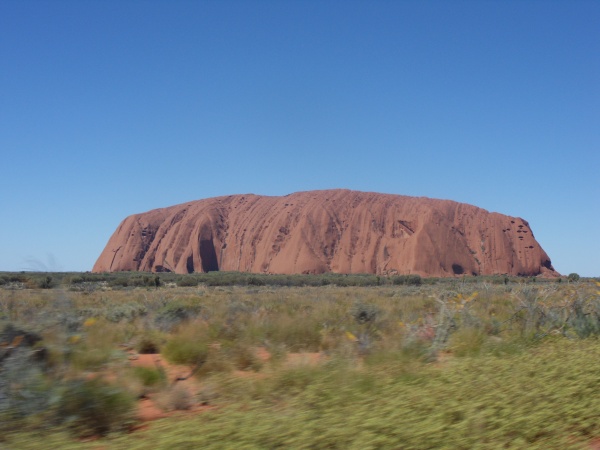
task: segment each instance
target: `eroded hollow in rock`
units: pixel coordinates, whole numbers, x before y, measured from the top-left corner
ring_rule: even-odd
[[[458,264],[452,264],[452,268],[453,272],[455,275],[459,275],[464,273],[464,270],[462,266]]]
[[[216,253],[214,245],[212,240],[200,240],[199,249],[200,256],[201,260],[202,270],[203,272],[218,271],[219,267]]]

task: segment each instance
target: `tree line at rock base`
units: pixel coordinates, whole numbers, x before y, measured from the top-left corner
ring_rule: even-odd
[[[291,275],[246,273],[242,272],[217,272],[182,274],[168,273],[126,272],[99,273],[82,272],[0,272],[0,288],[11,289],[42,289],[65,288],[75,290],[93,289],[101,286],[113,288],[134,288],[138,287],[155,288],[167,286],[192,287],[201,285],[210,286],[326,286],[330,285],[341,286],[380,286],[391,285],[418,286],[424,284],[469,283],[487,282],[492,284],[568,282],[573,283],[585,279],[574,273],[557,278],[519,277],[503,275],[454,277],[448,278],[424,277],[414,274],[399,275],[345,274],[328,273],[324,274],[295,274]]]

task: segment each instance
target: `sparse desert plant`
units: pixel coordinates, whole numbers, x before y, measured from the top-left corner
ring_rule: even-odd
[[[175,384],[160,393],[157,398],[157,401],[160,407],[165,410],[188,410],[193,406],[194,400],[188,389],[182,386]]]
[[[133,373],[135,377],[139,379],[142,383],[144,387],[159,387],[167,382],[166,372],[160,367],[153,368],[151,367],[138,366],[133,368]]]
[[[211,342],[208,332],[208,327],[204,324],[188,324],[179,329],[177,333],[173,334],[168,340],[162,350],[163,355],[171,362],[177,364],[194,365],[206,363],[209,351],[209,346]]]
[[[418,286],[422,284],[422,278],[418,275],[398,275],[392,277],[391,280],[392,284],[397,285],[407,285]]]
[[[456,448],[479,445],[539,448],[558,436],[544,420],[559,423],[553,413],[564,393],[577,385],[577,401],[561,411],[561,420],[570,421],[566,435],[574,439],[591,436],[596,412],[587,392],[599,388],[581,349],[594,356],[598,351],[594,336],[600,334],[600,289],[587,280],[558,284],[551,280],[529,280],[482,277],[445,280],[423,280],[422,285],[393,284],[393,278],[361,276],[256,276],[264,286],[251,284],[248,275],[232,273],[192,275],[199,280],[211,280],[217,286],[156,288],[144,286],[126,289],[81,291],[0,288],[0,330],[7,322],[28,323],[44,340],[27,350],[46,349],[47,363],[29,374],[30,359],[8,371],[9,359],[0,360],[0,407],[5,398],[8,372],[16,414],[1,416],[8,424],[34,410],[47,418],[61,408],[60,418],[80,435],[103,434],[108,427],[95,431],[80,425],[82,403],[66,399],[66,392],[78,391],[84,397],[95,397],[80,385],[93,379],[107,390],[114,388],[135,398],[147,394],[152,398],[165,395],[165,409],[183,408],[196,403],[224,406],[218,412],[192,418],[203,426],[203,436],[188,436],[193,446],[221,442],[241,447],[310,447],[330,443],[332,448],[344,446],[431,448],[440,440]],[[206,391],[197,397],[171,392],[155,368],[131,369],[125,350],[161,352],[167,361],[188,366],[182,377],[198,376]],[[131,437],[110,437],[106,445],[128,449]],[[103,284],[121,276],[129,280],[144,274],[104,275]],[[556,347],[563,359],[578,355],[568,367],[552,353]],[[172,441],[159,441],[164,435],[154,434],[157,448],[168,448]],[[178,280],[179,274],[160,274],[165,283]],[[9,448],[33,448],[16,441],[7,441]],[[421,432],[412,425],[416,419],[430,428]],[[111,384],[102,380],[103,373],[117,380]],[[306,356],[306,365],[299,352],[323,352]],[[529,393],[542,382],[546,390]],[[486,405],[475,400],[484,392]],[[243,375],[234,369],[259,371]],[[180,432],[179,421],[168,423]],[[86,273],[76,285],[88,282]],[[439,364],[427,364],[437,355]],[[511,383],[523,385],[512,391]],[[316,444],[313,435],[323,438]]]
[[[480,352],[486,340],[486,336],[482,328],[460,328],[450,336],[447,348],[456,356],[475,356]]]
[[[580,278],[579,274],[575,273],[570,273],[567,278],[568,281],[571,282],[576,282],[580,280]]]
[[[438,304],[438,310],[434,320],[432,315],[425,316],[423,320],[418,320],[423,323],[419,328],[417,336],[423,341],[431,340],[431,348],[429,354],[429,359],[435,359],[439,351],[444,348],[452,332],[456,331],[458,324],[458,316],[467,303],[471,301],[471,298],[464,298],[463,294],[452,295],[452,292],[442,291],[435,298]]]
[[[177,286],[182,287],[194,287],[198,286],[199,282],[199,280],[195,277],[191,275],[186,275],[188,276],[183,276],[179,279],[177,281]]]
[[[170,331],[177,326],[184,322],[192,319],[198,316],[202,309],[201,305],[197,303],[185,302],[179,300],[175,300],[169,302],[156,313],[154,322],[159,329],[163,331]]]
[[[136,341],[135,346],[136,351],[141,354],[150,354],[159,353],[166,339],[160,332],[152,330],[145,330],[142,334],[138,336]]]
[[[239,370],[246,370],[259,371],[263,364],[256,352],[256,349],[243,343],[239,343],[229,350],[235,368]]]
[[[125,354],[119,350],[119,346],[124,340],[123,330],[116,325],[112,325],[110,322],[90,318],[83,322],[83,326],[81,332],[77,334],[73,334],[68,338],[69,350],[69,361],[72,366],[79,370],[98,370],[110,362],[125,359]]]
[[[65,424],[78,436],[106,435],[110,432],[127,429],[133,422],[134,398],[117,386],[96,378],[88,380],[68,380],[63,387],[56,411],[56,419]]]
[[[286,346],[282,344],[274,344],[270,343],[266,348],[269,354],[268,361],[269,365],[274,366],[280,366],[286,360],[288,353]]]
[[[5,352],[0,353],[0,416],[4,415],[8,418],[19,418],[29,416],[45,410],[50,403],[54,392],[51,380],[46,377],[44,371],[44,363],[36,358],[34,349],[24,347],[14,349],[9,355]]]
[[[116,305],[109,309],[105,310],[104,316],[108,321],[112,322],[131,321],[138,317],[146,316],[147,310],[145,306],[139,303],[135,302],[128,302],[122,304]]]
[[[282,344],[286,346],[288,350],[292,352],[307,351],[318,351],[321,343],[321,332],[322,322],[317,318],[308,314],[294,316],[286,314],[280,314],[275,317],[271,317],[263,322],[264,335],[266,340],[274,344]]]
[[[203,384],[201,388],[197,394],[197,400],[199,404],[204,405],[210,405],[214,403],[220,396],[218,385],[215,383],[208,382]]]
[[[381,331],[381,323],[382,311],[374,304],[357,301],[349,311],[354,320],[353,331],[347,330],[346,335],[349,340],[355,342],[359,353],[365,355],[371,351],[376,341],[380,340],[382,336]]]
[[[54,284],[53,279],[51,276],[47,275],[40,278],[36,283],[37,287],[41,289],[50,289],[55,286],[55,282]]]
[[[275,374],[274,378],[269,384],[272,392],[279,395],[291,395],[296,394],[302,391],[312,384],[316,382],[318,378],[324,375],[324,368],[306,362],[302,362],[289,367],[283,368]]]
[[[154,354],[160,352],[160,347],[155,340],[147,337],[142,337],[136,346],[138,353],[143,354]]]

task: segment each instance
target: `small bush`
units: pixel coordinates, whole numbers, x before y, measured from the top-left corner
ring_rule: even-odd
[[[193,404],[192,397],[189,391],[184,386],[175,385],[163,392],[158,396],[157,401],[160,407],[165,410],[187,410],[191,408]]]
[[[88,319],[83,325],[81,334],[72,335],[69,339],[69,342],[72,346],[69,351],[69,356],[72,366],[81,370],[98,370],[110,362],[125,359],[125,354],[118,349],[119,344],[123,342],[124,336],[123,331],[115,325],[103,320]]]
[[[571,282],[576,282],[580,280],[580,278],[579,274],[575,273],[570,273],[567,278],[568,281]]]
[[[157,337],[149,335],[145,335],[140,338],[136,345],[136,349],[138,353],[143,354],[151,354],[160,353],[160,347],[161,347],[159,339]]]
[[[171,363],[191,365],[200,364],[206,361],[209,349],[207,343],[186,336],[178,335],[174,335],[167,343],[163,349],[163,354]]]
[[[52,385],[44,375],[43,365],[36,359],[34,350],[24,347],[16,349],[8,354],[0,349],[0,392],[0,415],[5,414],[11,418],[21,418],[38,413],[46,408],[51,400],[53,393]]]
[[[308,364],[302,364],[291,367],[279,371],[273,379],[271,387],[273,393],[277,393],[287,395],[294,395],[303,391],[312,384],[317,382],[318,379],[323,377],[324,373],[324,369],[321,367]]]
[[[160,368],[155,368],[138,366],[133,368],[133,372],[136,377],[142,382],[143,386],[148,387],[154,387],[165,384],[167,380],[165,371]]]
[[[391,278],[392,285],[401,285],[420,286],[422,283],[422,278],[418,275],[399,275]]]
[[[144,276],[133,277],[128,280],[128,285],[136,287],[154,287],[158,288],[161,284],[160,277],[158,276],[142,275]]]
[[[105,317],[109,322],[131,321],[137,317],[145,316],[147,313],[145,306],[137,303],[130,302],[118,305],[111,308],[105,313]]]
[[[199,282],[198,279],[192,276],[184,276],[177,281],[177,285],[180,287],[194,287],[198,286]]]
[[[282,315],[275,320],[269,320],[263,324],[263,329],[265,337],[271,344],[280,345],[285,345],[290,352],[310,351],[319,351],[321,344],[322,336],[321,329],[322,323],[315,317],[306,316],[302,318]]]
[[[461,328],[451,334],[448,344],[448,348],[452,351],[455,356],[474,356],[478,354],[485,342],[486,337],[481,328]]]
[[[220,396],[219,390],[217,385],[213,383],[203,383],[201,388],[197,395],[197,399],[200,404],[204,405],[208,405],[213,404],[215,400],[219,398]]]
[[[201,306],[198,304],[191,304],[176,300],[169,303],[156,313],[155,323],[160,330],[165,331],[170,331],[176,326],[186,321],[198,316],[201,310]]]
[[[127,429],[133,422],[134,401],[133,397],[116,386],[107,383],[99,379],[90,380],[70,380],[66,384],[58,405],[57,414],[58,421],[65,423],[76,435],[83,437],[98,435],[102,436],[114,431]]]
[[[243,344],[239,344],[231,349],[232,356],[235,367],[239,370],[248,370],[259,371],[262,366],[262,362],[252,347]]]
[[[109,286],[112,287],[126,287],[129,285],[129,281],[127,277],[118,277],[109,281]]]
[[[55,286],[54,285],[53,280],[51,276],[46,276],[37,281],[37,287],[41,289],[50,289]]]
[[[379,313],[379,309],[374,305],[370,304],[366,304],[358,302],[351,308],[351,313],[356,323],[360,324],[364,324],[374,322],[377,317]]]

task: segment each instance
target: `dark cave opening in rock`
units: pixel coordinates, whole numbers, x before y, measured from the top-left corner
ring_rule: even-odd
[[[456,264],[452,264],[452,269],[454,274],[456,275],[460,275],[464,273],[464,270],[462,266],[458,264],[454,263]]]
[[[208,240],[200,240],[199,250],[201,261],[202,268],[202,272],[218,271],[219,269],[218,261],[215,248],[212,239]]]

